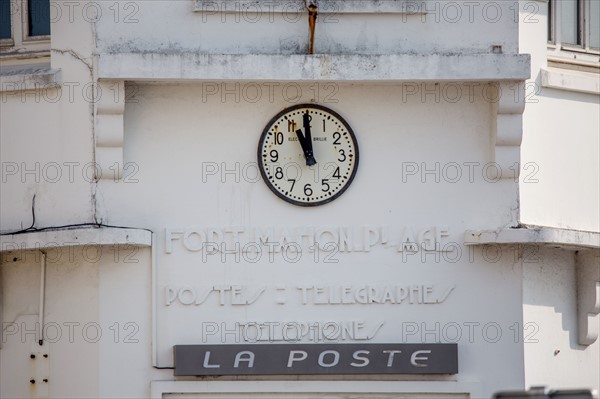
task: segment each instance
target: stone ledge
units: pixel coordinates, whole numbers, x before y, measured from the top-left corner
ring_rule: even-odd
[[[34,231],[16,234],[5,234],[0,236],[0,251],[29,250],[38,250],[63,247],[91,245],[95,246],[104,245],[131,245],[149,247],[152,245],[152,234],[149,230],[130,228],[100,227],[76,227],[78,228],[56,229],[52,230]]]
[[[167,380],[159,381],[155,380],[150,382],[150,398],[157,399],[172,393],[181,394],[199,394],[201,398],[225,395],[227,397],[246,397],[267,392],[274,394],[276,398],[297,397],[313,397],[317,393],[322,397],[349,397],[344,393],[351,392],[356,393],[356,397],[383,398],[418,396],[425,392],[441,397],[460,397],[482,398],[482,382],[464,377],[458,380],[438,380],[422,379],[418,381],[412,380],[382,381],[352,381],[336,380],[334,384],[330,381],[283,381],[271,380],[249,381],[219,381],[209,380],[183,381]]]
[[[578,71],[549,67],[541,69],[541,82],[543,87],[561,90],[578,92],[590,94],[600,95],[600,83],[599,74],[595,73]]]
[[[318,5],[319,14],[342,14],[346,13],[361,14],[374,13],[417,14],[424,14],[422,1],[409,0],[314,0],[312,2]],[[219,0],[194,0],[194,11],[209,14],[216,14],[220,12],[233,13],[285,13],[289,14],[306,12],[305,0],[239,0],[235,1]]]
[[[61,69],[53,69],[45,65],[25,65],[17,67],[4,67],[0,68],[0,92],[20,91],[31,90],[37,90],[58,87],[62,86]]]
[[[301,55],[199,54],[191,52],[185,53],[124,53],[100,54],[97,76],[101,79],[140,81],[236,80],[279,81],[337,81],[362,82],[385,81],[389,82],[412,81],[524,81],[530,77],[530,56],[521,54],[469,54],[461,55],[447,54],[337,55],[329,54]]]
[[[583,231],[562,229],[546,227],[530,227],[524,228],[494,230],[474,231],[466,231],[464,237],[464,245],[471,245],[502,244],[533,244],[553,246],[575,250],[589,248],[596,249],[600,248],[600,233]]]

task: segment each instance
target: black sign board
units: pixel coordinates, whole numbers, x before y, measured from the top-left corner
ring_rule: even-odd
[[[237,375],[338,374],[458,374],[458,365],[457,344],[354,344],[277,344],[233,345],[174,345],[175,376]]]

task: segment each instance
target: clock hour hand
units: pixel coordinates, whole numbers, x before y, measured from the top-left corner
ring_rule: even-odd
[[[312,143],[310,146],[307,144],[307,140],[300,129],[299,128],[296,132],[297,136],[305,156],[306,160],[306,164],[309,166],[316,164],[316,160],[314,158],[312,150]]]

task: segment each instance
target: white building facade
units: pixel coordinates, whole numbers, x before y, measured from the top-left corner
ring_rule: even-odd
[[[2,28],[1,185],[1,307],[0,392],[2,397],[389,398],[488,398],[496,392],[543,385],[553,389],[600,389],[599,153],[598,59],[592,23],[572,49],[566,35],[549,37],[547,2],[329,1],[183,1],[83,2],[51,1],[46,12],[35,1],[10,2],[10,37]],[[595,2],[582,1],[578,15],[593,15]],[[50,35],[35,17],[45,12],[50,19]],[[558,19],[567,27],[568,9]]]

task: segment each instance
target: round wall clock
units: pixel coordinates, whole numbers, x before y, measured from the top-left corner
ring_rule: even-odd
[[[300,206],[316,206],[331,202],[342,194],[350,185],[357,171],[359,159],[359,150],[356,138],[349,124],[337,113],[323,106],[311,104],[302,104],[285,109],[271,119],[265,128],[260,138],[258,148],[258,164],[263,179],[272,192],[285,201]]]

